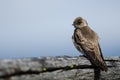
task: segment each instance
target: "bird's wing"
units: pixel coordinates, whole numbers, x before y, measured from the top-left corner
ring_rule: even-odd
[[[85,55],[90,61],[90,62],[96,66],[100,67],[102,70],[106,70],[107,68],[103,58],[101,50],[98,42],[96,42],[86,39],[79,30],[76,30],[74,34],[74,39],[77,46],[80,46],[81,49]]]
[[[72,42],[73,40],[74,45],[78,51],[82,53],[84,55],[86,55],[83,50],[81,44],[78,43],[81,43],[82,36],[80,32],[78,37],[78,35],[76,35],[76,33],[77,29],[76,28],[72,37]]]
[[[73,34],[72,39],[73,43],[77,50],[83,54],[84,55],[85,55],[83,51],[83,50],[80,45],[77,44],[75,39]]]

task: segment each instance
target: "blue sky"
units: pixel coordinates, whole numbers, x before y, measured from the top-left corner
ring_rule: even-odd
[[[120,56],[120,42],[119,44],[120,38],[120,1],[118,0],[94,0],[90,1],[86,0],[1,0],[0,3],[0,54],[0,58],[18,58],[29,57],[50,56],[61,56],[65,55],[72,56],[78,56],[81,54],[75,49],[71,39],[72,33],[73,35],[74,28],[72,25],[73,20],[77,17],[80,16],[86,19],[87,20],[90,27],[97,32],[100,37],[100,42],[104,57],[105,56]]]

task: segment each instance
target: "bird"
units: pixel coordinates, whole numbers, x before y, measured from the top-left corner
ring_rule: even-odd
[[[72,35],[72,40],[74,45],[81,54],[82,52],[83,56],[85,56],[91,63],[91,64],[99,68],[100,72],[101,70],[104,71],[108,71],[108,69],[103,57],[103,56],[99,42],[99,37],[97,33],[89,27],[87,21],[81,17],[76,17],[78,18],[74,18],[76,19],[74,20],[72,25],[73,25],[75,29],[74,30],[73,37]]]

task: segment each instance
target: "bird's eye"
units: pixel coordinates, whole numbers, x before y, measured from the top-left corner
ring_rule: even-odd
[[[80,20],[79,22],[78,20],[77,25],[81,24]]]

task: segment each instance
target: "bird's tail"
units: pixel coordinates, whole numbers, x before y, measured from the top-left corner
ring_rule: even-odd
[[[107,71],[108,69],[106,64],[103,60],[103,62],[99,62],[99,66],[102,71]]]
[[[107,71],[108,69],[108,68],[103,58],[102,61],[98,59],[95,60],[90,60],[90,61],[92,65],[97,67],[101,69],[103,71]]]
[[[101,54],[102,60],[103,61],[99,61],[101,70],[106,71],[107,73],[108,69],[107,64],[105,62],[103,57],[101,48],[100,47],[99,42],[98,44],[99,50]]]

